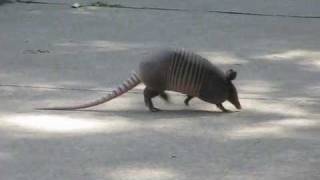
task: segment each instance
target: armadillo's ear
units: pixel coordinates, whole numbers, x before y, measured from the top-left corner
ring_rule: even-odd
[[[232,69],[230,69],[226,71],[226,79],[229,81],[231,81],[235,79],[237,75],[237,72]]]

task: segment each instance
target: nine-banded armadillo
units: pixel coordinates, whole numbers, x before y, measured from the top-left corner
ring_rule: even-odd
[[[237,74],[234,70],[230,69],[225,73],[212,64],[207,60],[199,55],[185,50],[171,50],[166,49],[156,53],[140,63],[139,71],[132,73],[131,77],[106,96],[92,102],[80,105],[65,107],[60,107],[38,108],[44,110],[69,110],[86,108],[98,105],[111,100],[123,94],[136,86],[141,82],[145,83],[144,96],[145,105],[153,112],[160,110],[154,107],[151,99],[159,95],[167,101],[168,97],[164,90],[169,90],[178,92],[188,95],[184,102],[187,106],[192,97],[197,97],[207,102],[216,104],[218,108],[225,112],[229,111],[221,104],[226,100],[233,104],[237,109],[241,109],[241,106],[238,97],[236,88],[231,81],[235,79]]]

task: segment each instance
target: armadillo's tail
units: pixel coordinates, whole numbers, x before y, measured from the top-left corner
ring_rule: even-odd
[[[42,110],[70,110],[81,109],[90,107],[98,105],[109,101],[127,92],[139,84],[141,81],[137,74],[134,72],[133,72],[129,79],[128,79],[116,88],[111,91],[108,95],[96,100],[97,101],[90,102],[83,104],[74,106],[56,107],[38,108],[35,109]]]

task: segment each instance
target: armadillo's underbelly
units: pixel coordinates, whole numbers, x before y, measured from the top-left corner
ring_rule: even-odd
[[[206,70],[205,66],[206,66],[208,62],[200,56],[190,52],[182,51],[176,51],[172,57],[167,73],[166,85],[166,89],[169,90],[175,91],[193,96],[198,96],[202,85],[206,76]]]

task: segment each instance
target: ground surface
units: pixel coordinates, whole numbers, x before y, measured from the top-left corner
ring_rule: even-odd
[[[320,16],[320,2],[316,0],[301,1],[285,0],[258,1],[254,0],[236,1],[212,1],[208,0],[194,1],[148,1],[144,0],[128,1],[109,1],[126,6],[189,9],[184,11],[120,8],[103,8],[85,7],[78,9],[69,8],[72,1],[60,0],[61,4],[0,2],[0,179],[12,180],[63,179],[154,180],[255,179],[315,180],[320,179],[320,33],[320,18],[303,18],[303,16]],[[103,96],[113,87],[123,81],[149,51],[161,47],[183,47],[197,52],[224,69],[233,68],[240,73],[235,81],[243,108],[242,112],[221,113],[215,106],[193,99],[189,108],[183,105],[184,96],[171,92],[172,104],[167,104],[159,100],[155,101],[156,106],[165,110],[158,113],[149,113],[143,105],[142,86],[109,103],[86,110],[78,111],[37,111],[32,108],[42,106],[79,103]],[[226,14],[207,12],[211,10],[249,12],[268,16]],[[89,4],[94,1],[79,1],[83,4]],[[226,103],[227,108],[234,110],[230,104]]]

